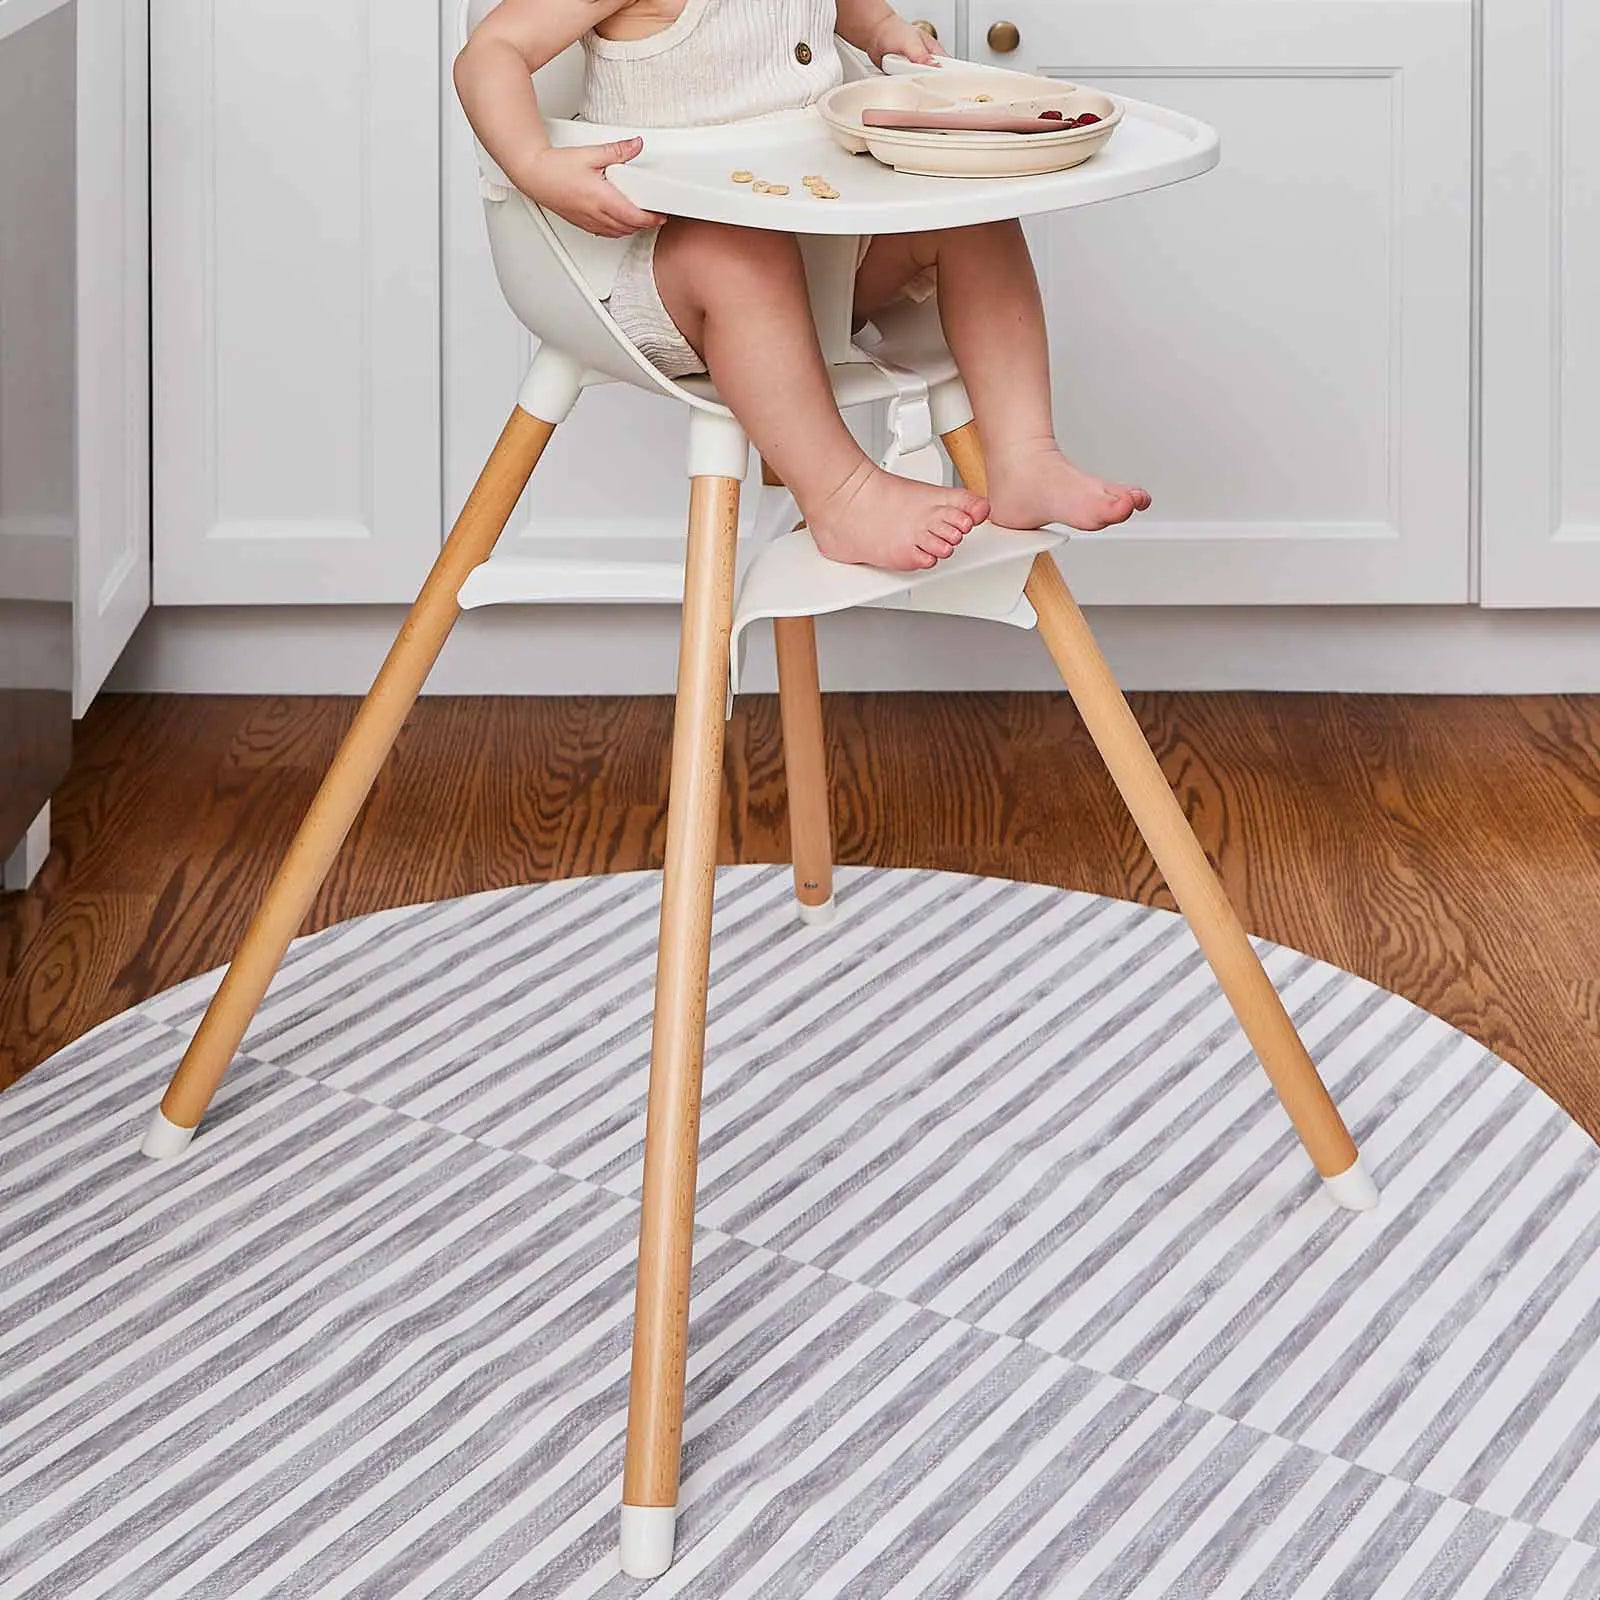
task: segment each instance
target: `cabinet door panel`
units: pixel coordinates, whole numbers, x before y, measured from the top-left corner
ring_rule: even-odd
[[[163,603],[395,602],[412,597],[439,546],[439,164],[435,100],[440,63],[438,12],[432,0],[163,0],[152,17],[155,418],[156,599]]]
[[[0,603],[0,644],[8,686],[65,688],[67,672],[55,659],[44,676],[35,678],[13,645],[26,626],[12,602],[48,607],[51,633],[64,640],[69,632],[78,516],[76,470],[76,330],[74,174],[78,141],[70,86],[76,60],[75,10],[63,6],[23,22],[8,12],[0,16]]]
[[[1467,0],[1216,0],[1178,5],[1159,0],[984,0],[971,8],[972,57],[1087,81],[1197,115],[1221,130],[1224,162],[1216,173],[1177,188],[1049,219],[1034,231],[1055,349],[1061,432],[1072,451],[1098,471],[1146,483],[1157,507],[1132,528],[1076,542],[1063,559],[1084,600],[1106,603],[1272,603],[1459,602],[1470,598],[1471,64]],[[1018,23],[1023,49],[1004,58],[987,49],[988,27],[1000,19]]]
[[[1485,0],[1484,134],[1483,599],[1490,606],[1600,606],[1600,300],[1600,212],[1593,200],[1600,183],[1600,109],[1591,90],[1600,64],[1600,14],[1588,0]]]
[[[81,716],[98,692],[148,607],[151,593],[148,113],[148,0],[78,5],[77,477],[79,515],[75,607],[75,708]]]

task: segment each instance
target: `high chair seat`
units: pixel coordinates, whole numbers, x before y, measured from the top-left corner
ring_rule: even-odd
[[[602,552],[589,542],[541,536],[537,552],[492,557],[469,577],[459,596],[463,608],[538,603],[680,604],[683,591],[682,539],[667,537],[609,541]],[[898,433],[892,465],[931,450],[936,437],[963,425],[971,415],[959,372],[940,331],[935,306],[909,303],[893,309],[860,335],[849,360],[833,364],[828,371],[840,410],[926,399],[926,415],[914,434]],[[910,590],[932,586],[945,595],[949,576],[1024,558],[1045,545],[992,534],[973,540],[958,563],[934,573],[843,577],[838,565],[788,549],[783,562],[789,615],[818,615],[865,604],[900,604]],[[745,575],[763,560],[772,541],[794,529],[799,510],[780,490],[769,494],[739,543],[741,623],[781,613],[744,610]],[[727,414],[710,377],[678,379],[679,387],[722,414]],[[896,411],[891,409],[890,432],[897,433]],[[1015,583],[1018,596],[1027,571],[1023,570]]]
[[[1038,628],[1115,782],[1334,1204],[1366,1210],[1379,1200],[1354,1143],[1072,597],[1054,554],[1063,534],[980,528],[934,573],[897,574],[824,562],[797,521],[795,501],[767,475],[755,516],[740,516],[750,443],[707,379],[667,380],[630,344],[604,306],[622,246],[585,236],[513,190],[484,150],[478,152],[493,261],[510,308],[541,343],[510,418],[150,1124],[145,1152],[170,1159],[186,1150],[291,939],[298,930],[463,606],[526,601],[681,602],[683,609],[646,1128],[630,1405],[618,1543],[626,1573],[658,1577],[672,1562],[679,1487],[713,887],[718,852],[725,723],[743,638],[756,621],[771,618],[776,646],[798,916],[818,928],[833,916],[833,860],[814,616],[868,604],[947,612]],[[738,141],[758,142],[764,161],[835,162],[805,114],[761,126],[652,137],[641,160],[611,176],[643,206],[801,235],[817,329],[840,405],[888,402],[891,466],[915,476],[943,473],[936,435],[964,483],[981,492],[987,474],[970,404],[931,307],[897,309],[873,335],[853,341],[849,314],[859,235],[1020,217],[1161,186],[1216,163],[1216,135],[1190,119],[1132,102],[1116,139],[1087,165],[1049,178],[971,182],[902,177],[867,164],[850,167],[859,194],[836,203],[757,202],[726,177]],[[539,557],[490,558],[553,433],[590,385],[623,381],[682,404],[689,418],[690,517],[687,545],[614,550],[606,561],[551,536]],[[541,102],[562,142],[594,142],[608,132],[571,121],[581,97],[581,58],[570,51],[536,77]],[[462,29],[494,2],[473,0]],[[847,74],[871,70],[845,50]]]

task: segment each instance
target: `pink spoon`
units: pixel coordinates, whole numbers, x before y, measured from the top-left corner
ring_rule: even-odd
[[[868,108],[861,112],[863,126],[899,130],[949,130],[1006,133],[1059,133],[1076,129],[1075,121],[1062,118],[1037,118],[989,110],[922,112],[884,108]]]

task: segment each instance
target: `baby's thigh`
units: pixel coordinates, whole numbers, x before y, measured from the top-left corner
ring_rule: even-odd
[[[721,291],[754,283],[772,285],[788,278],[803,282],[803,266],[794,236],[692,219],[672,218],[663,226],[656,250],[657,282],[667,297],[701,305]]]
[[[879,235],[874,238],[857,273],[854,310],[858,321],[867,320],[901,298],[904,291],[938,261],[937,237],[931,233]]]

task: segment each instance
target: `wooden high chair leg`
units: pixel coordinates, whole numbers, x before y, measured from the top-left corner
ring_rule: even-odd
[[[816,668],[816,619],[805,616],[782,616],[773,620],[773,637],[778,647],[778,705],[784,727],[784,772],[789,780],[789,852],[795,860],[795,893],[802,921],[818,927],[834,920],[834,830],[827,801],[827,742],[822,735],[822,684]],[[762,481],[769,488],[782,488],[784,482],[767,461],[762,461]]]
[[[833,849],[820,686],[814,618],[775,618],[774,626],[792,853],[799,915],[804,922],[820,926],[832,921],[835,913],[833,885]],[[782,488],[782,480],[768,462],[762,461],[763,484]]]
[[[556,427],[519,408],[514,411],[337,754],[175,1074],[148,1131],[143,1151],[153,1157],[173,1157],[186,1148],[212,1099],[290,943],[299,930],[426,679],[461,612],[456,599],[466,577],[489,557]]]
[[[775,618],[774,625],[791,841],[800,919],[810,924],[823,925],[834,920],[833,853],[825,744],[814,618]],[[782,488],[782,481],[768,462],[762,461],[763,484]]]
[[[693,480],[676,708],[645,1147],[639,1260],[621,1535],[623,1569],[635,1577],[658,1577],[671,1563],[680,1472],[698,1150],[714,881],[718,842],[741,483],[735,478],[698,477]]]
[[[1338,1204],[1354,1210],[1372,1209],[1379,1194],[1360,1162],[1358,1149],[1261,963],[1069,589],[1051,552],[1036,560],[1025,592],[1038,615],[1040,632],[1109,771],[1312,1160]],[[947,436],[944,442],[964,482],[979,493],[987,493],[987,475],[975,426],[970,425]]]
[[[799,915],[808,924],[823,925],[834,918],[833,853],[825,741],[814,618],[775,619],[775,634],[792,853]]]

